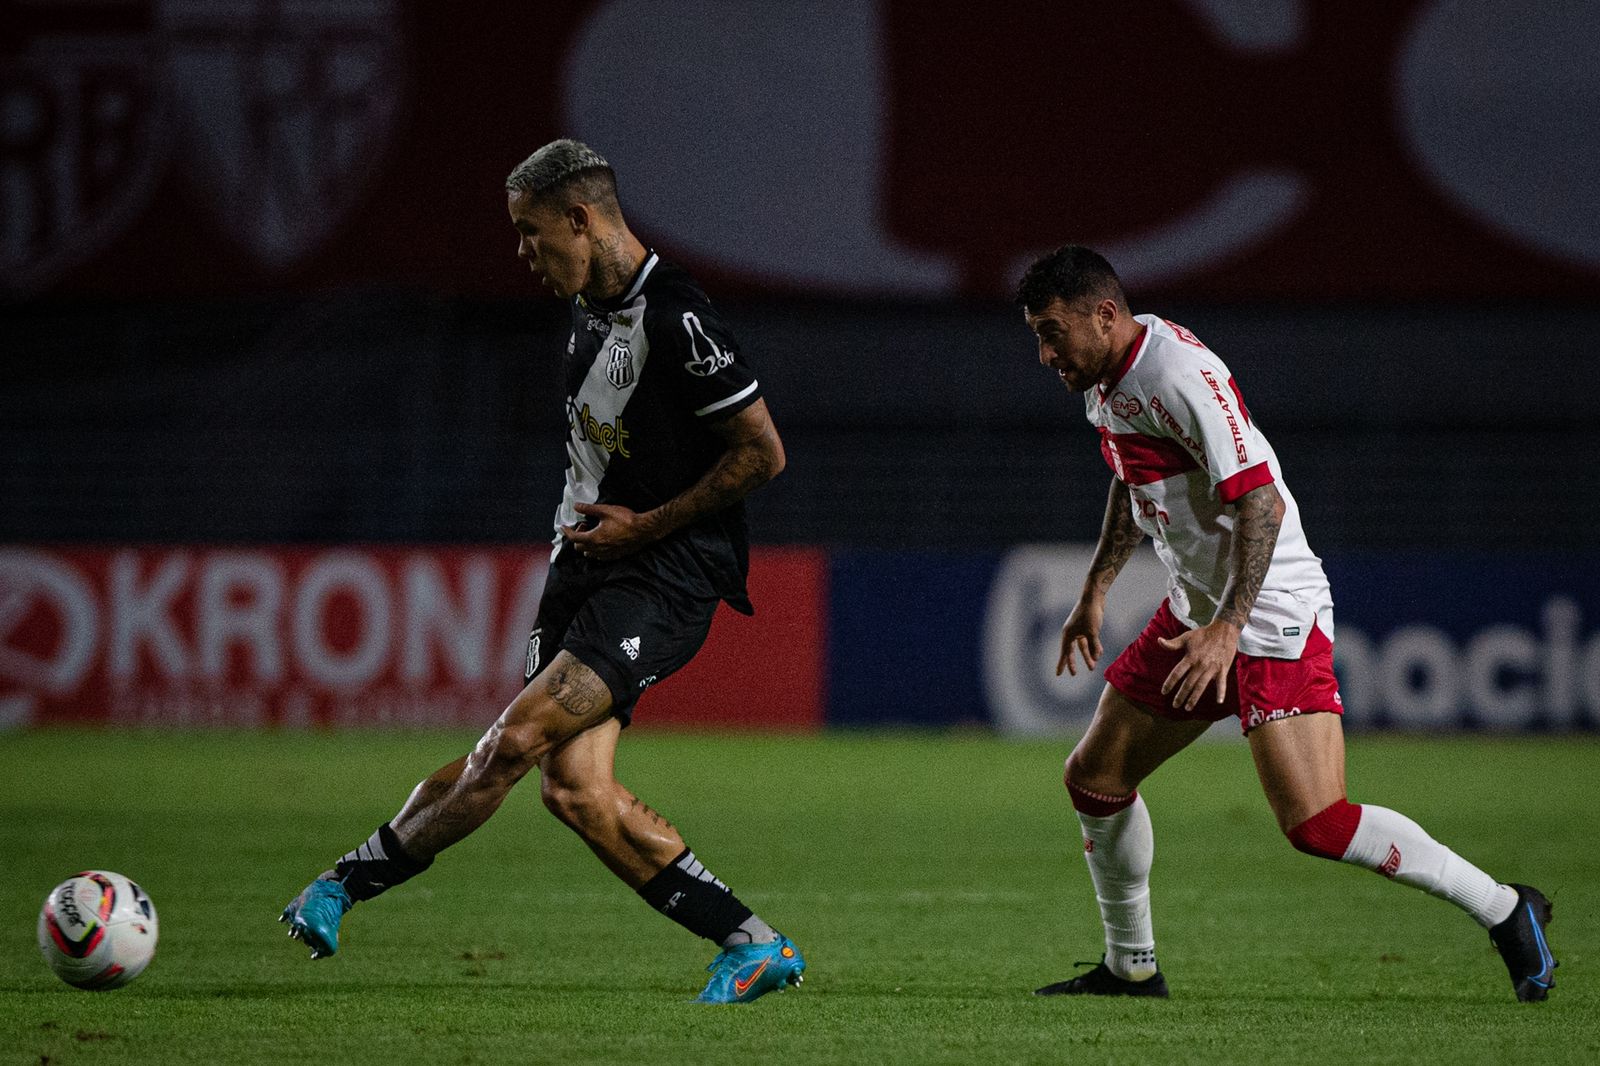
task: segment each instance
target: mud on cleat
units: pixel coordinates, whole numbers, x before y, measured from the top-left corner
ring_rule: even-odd
[[[1517,999],[1524,1002],[1545,1000],[1554,984],[1554,969],[1559,965],[1545,940],[1544,929],[1552,919],[1552,904],[1538,889],[1518,884],[1509,884],[1519,894],[1516,907],[1508,918],[1489,930],[1490,941],[1505,961]]]
[[[713,976],[695,1001],[701,1003],[744,1003],[752,1001],[768,992],[800,985],[807,964],[798,949],[787,937],[780,935],[777,940],[766,943],[738,945],[723,950],[707,968]]]
[[[290,923],[289,937],[304,942],[311,950],[310,956],[313,960],[331,956],[337,952],[339,927],[343,915],[353,904],[342,883],[332,879],[318,879],[312,883],[287,905],[278,921]]]
[[[1040,996],[1071,995],[1135,996],[1166,998],[1170,995],[1164,977],[1159,971],[1143,981],[1131,981],[1120,977],[1111,971],[1102,958],[1099,964],[1084,962],[1074,963],[1078,966],[1094,966],[1088,972],[1069,979],[1036,989],[1034,994]]]

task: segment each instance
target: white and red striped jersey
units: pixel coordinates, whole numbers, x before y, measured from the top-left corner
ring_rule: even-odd
[[[1269,569],[1239,642],[1239,651],[1249,655],[1298,659],[1314,624],[1333,639],[1332,596],[1321,562],[1306,542],[1296,502],[1284,482],[1275,452],[1251,418],[1228,367],[1187,329],[1153,315],[1137,315],[1142,328],[1114,383],[1094,387],[1086,393],[1087,416],[1099,431],[1103,455],[1119,479],[1127,485],[1136,522],[1151,538],[1169,573],[1170,609],[1188,627],[1207,624],[1214,618],[1228,575],[1234,514],[1226,507],[1254,488],[1274,483],[1286,506]]]

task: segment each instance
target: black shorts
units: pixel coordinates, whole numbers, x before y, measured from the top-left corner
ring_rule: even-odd
[[[562,649],[595,671],[611,691],[614,716],[628,726],[634,705],[645,689],[686,665],[703,645],[720,599],[692,548],[682,539],[670,538],[634,555],[610,562],[595,562],[565,543],[549,568],[535,626],[530,636],[523,683],[527,684]]]

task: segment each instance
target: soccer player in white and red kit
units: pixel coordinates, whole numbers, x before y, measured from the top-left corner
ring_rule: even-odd
[[[1484,926],[1504,959],[1519,1001],[1546,999],[1556,964],[1543,935],[1552,907],[1538,889],[1496,881],[1392,809],[1347,801],[1340,698],[1332,663],[1334,628],[1330,585],[1307,541],[1277,458],[1252,418],[1228,367],[1189,330],[1153,315],[1132,315],[1119,280],[1105,259],[1090,249],[1069,245],[1036,260],[1019,283],[1018,300],[1039,343],[1039,359],[1072,391],[1085,393],[1087,413],[1113,474],[1101,536],[1079,601],[1063,626],[1057,672],[1094,668],[1102,652],[1099,636],[1107,591],[1139,541],[1148,534],[1169,573],[1169,594],[1141,635],[1104,671],[1107,681],[1093,720],[1066,763],[1064,781],[1077,815],[1106,933],[1106,956],[1094,969],[1037,993],[1167,996],[1167,985],[1157,966],[1148,885],[1153,839],[1149,813],[1137,790],[1144,778],[1222,718],[1238,716],[1277,823],[1297,850],[1363,867],[1452,902]]]

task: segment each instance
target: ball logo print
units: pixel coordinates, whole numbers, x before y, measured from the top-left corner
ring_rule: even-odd
[[[58,885],[47,895],[38,918],[37,941],[46,964],[64,983],[86,990],[101,991],[123,987],[141,974],[153,958],[160,926],[152,900],[137,884],[117,872],[92,870],[81,872]]]

